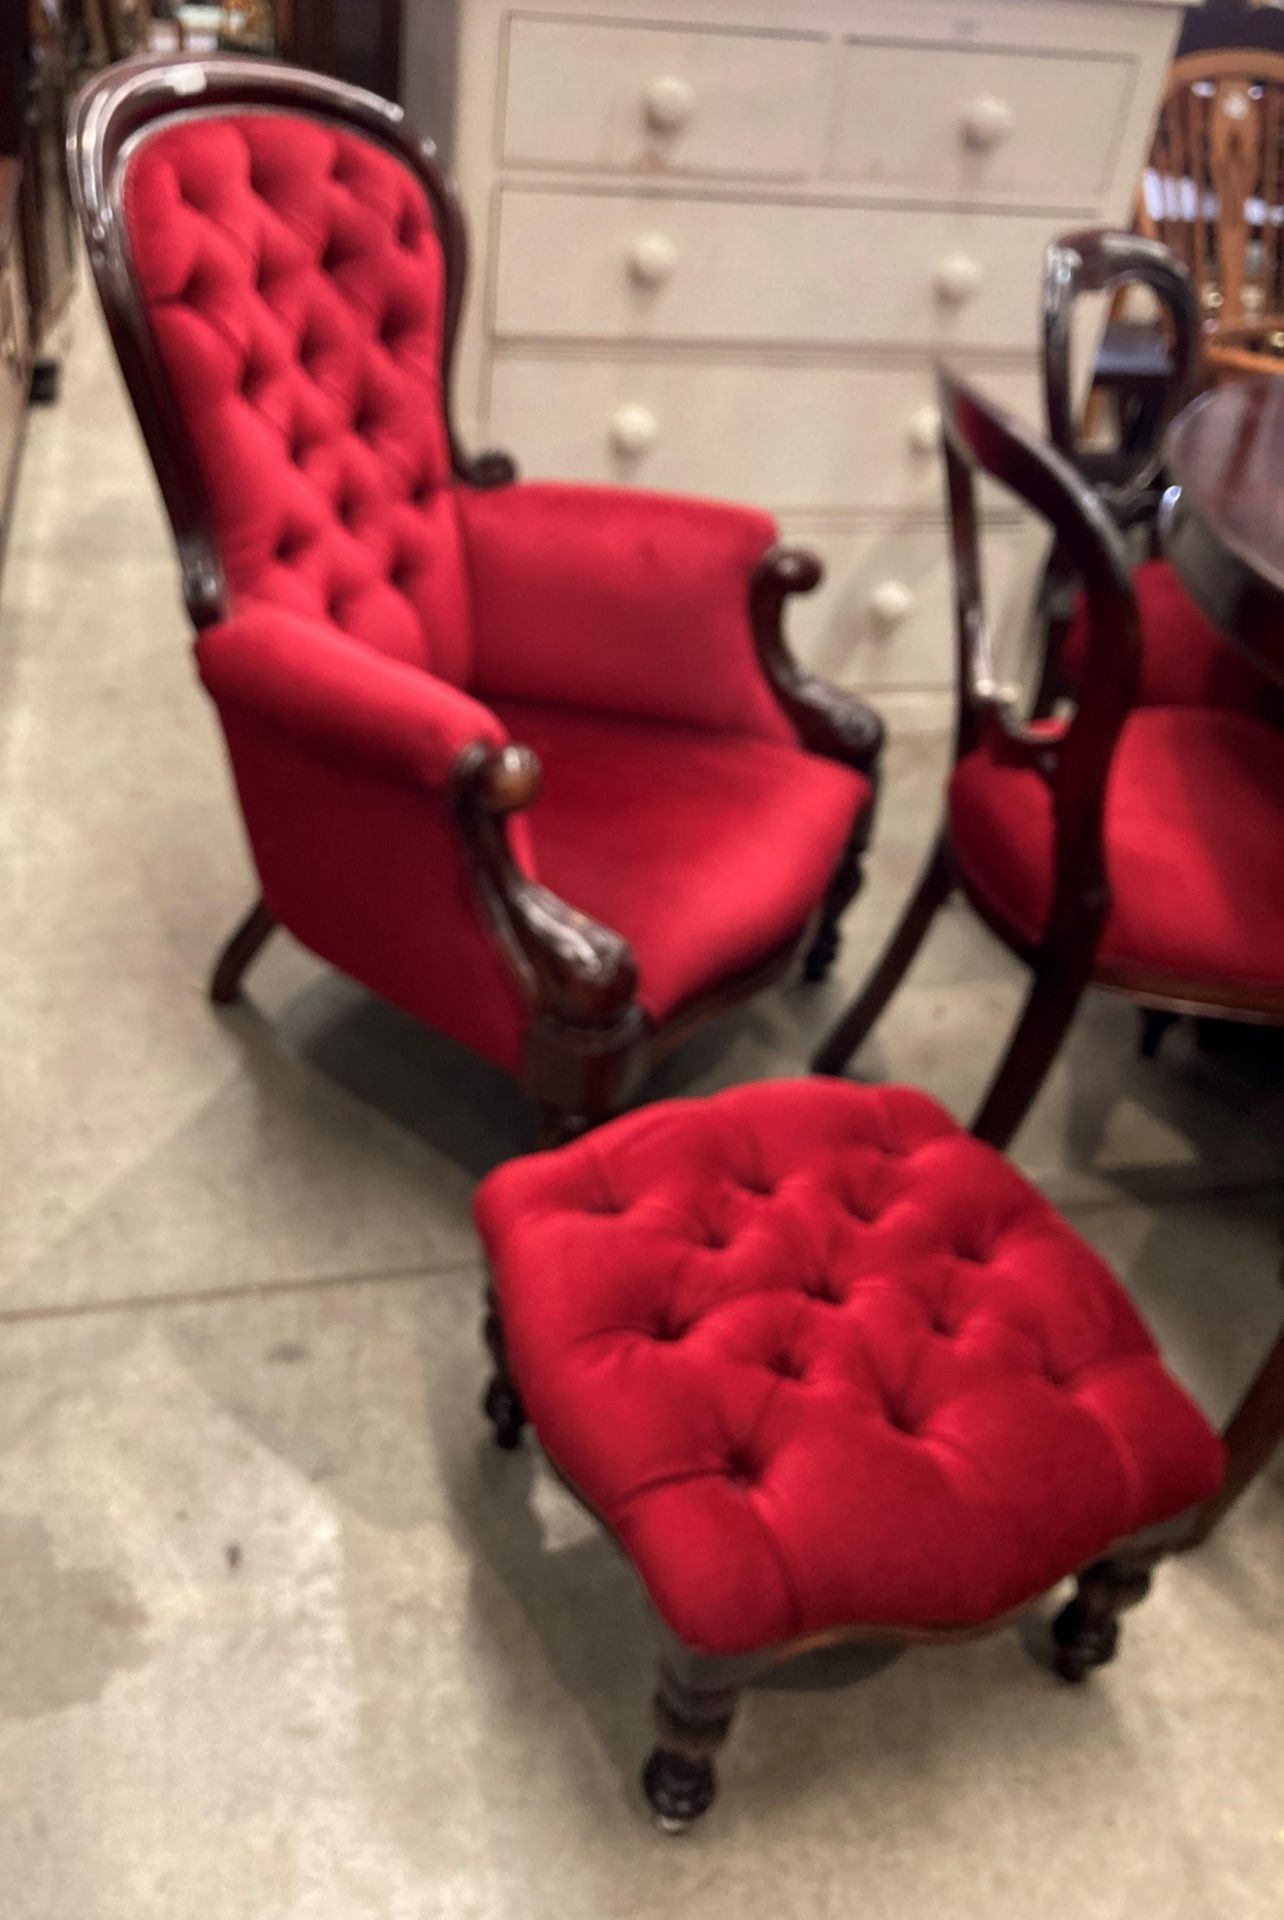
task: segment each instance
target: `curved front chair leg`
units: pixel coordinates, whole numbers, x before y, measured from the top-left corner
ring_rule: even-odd
[[[279,923],[260,898],[234,932],[221,952],[211,979],[209,994],[211,1001],[218,1005],[232,1004],[238,998],[241,979]]]
[[[1038,968],[1025,1008],[970,1129],[975,1137],[1001,1150],[1005,1150],[1042,1085],[1082,997],[1091,969],[1094,942],[1076,956],[1061,957],[1055,967]]]
[[[936,844],[900,922],[861,994],[819,1049],[813,1060],[813,1071],[825,1075],[839,1075],[876,1022],[910,966],[936,914],[952,890],[953,882],[949,864],[947,842],[943,834]]]

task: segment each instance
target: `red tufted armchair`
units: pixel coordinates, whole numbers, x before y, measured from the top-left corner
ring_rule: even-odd
[[[96,278],[174,526],[201,677],[219,709],[263,896],[222,956],[211,991],[225,1001],[278,921],[311,949],[412,1014],[523,1078],[553,1133],[575,1130],[624,1102],[657,1051],[707,1013],[764,984],[804,952],[816,978],[834,955],[837,919],[858,886],[882,734],[874,714],[797,669],[780,635],[784,598],[819,579],[811,557],[779,548],[767,516],[738,508],[590,487],[518,484],[506,457],[466,458],[449,424],[451,350],[464,289],[465,235],[453,187],[390,104],[277,64],[220,57],[134,63],[104,72],[79,99],[71,137],[72,172]]]

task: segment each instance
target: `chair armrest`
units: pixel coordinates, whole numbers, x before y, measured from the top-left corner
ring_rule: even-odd
[[[743,508],[614,488],[553,484],[522,484],[487,492],[456,490],[473,583],[476,686],[489,696],[569,705],[784,741],[794,737],[755,650],[749,610],[750,580],[777,532],[769,516]]]
[[[637,1024],[642,1016],[634,1004],[639,975],[632,949],[624,937],[578,910],[522,871],[513,859],[506,824],[509,817],[527,810],[539,796],[543,772],[538,757],[528,748],[511,745],[499,751],[474,744],[461,757],[453,785],[454,804],[474,878],[510,964],[532,1008],[571,1026],[601,1030],[627,1018]]]
[[[823,575],[820,561],[809,551],[776,544],[763,555],[752,577],[750,593],[752,629],[762,668],[801,742],[813,752],[846,764],[874,778],[884,742],[884,728],[880,716],[857,697],[807,672],[797,662],[784,637],[784,606],[788,595],[815,590]]]
[[[326,624],[260,604],[200,633],[195,648],[202,678],[221,710],[236,763],[265,750],[274,764],[292,765],[314,822],[351,809],[342,775],[356,771],[424,792],[424,803],[415,809],[416,832],[431,836],[418,850],[430,858],[442,850],[431,838],[444,824],[462,853],[487,922],[530,1010],[592,1033],[642,1019],[634,1004],[638,971],[628,942],[539,885],[526,812],[539,793],[542,769],[534,752],[510,742],[503,726],[483,705],[427,672],[388,658]]]
[[[218,706],[251,717],[324,758],[430,788],[445,789],[465,748],[477,742],[497,748],[507,744],[507,732],[496,716],[466,693],[425,671],[388,657],[329,624],[261,603],[243,607],[232,619],[201,631],[194,648],[202,680]]]

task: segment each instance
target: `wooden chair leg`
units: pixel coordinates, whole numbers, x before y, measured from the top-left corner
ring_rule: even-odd
[[[1057,1616],[1052,1627],[1055,1671],[1070,1683],[1081,1683],[1093,1668],[1108,1663],[1117,1653],[1120,1630],[1118,1615],[1143,1600],[1151,1584],[1151,1563],[1146,1559],[1120,1554],[1094,1563],[1079,1575],[1077,1592]]]
[[[494,1372],[483,1397],[482,1410],[494,1428],[496,1444],[505,1451],[515,1450],[519,1445],[526,1422],[526,1415],[508,1368],[502,1324],[493,1293],[488,1293],[483,1328],[483,1338],[494,1365]]]
[[[1178,1021],[1180,1017],[1177,1013],[1157,1008],[1141,1008],[1140,1015],[1139,1054],[1144,1059],[1153,1059],[1157,1057],[1166,1034]]]
[[[242,977],[279,923],[260,899],[230,937],[219,957],[211,981],[209,992],[211,1001],[219,1005],[231,1004],[237,1000]]]
[[[1074,958],[1061,957],[1054,972],[1049,966],[1037,971],[1023,1012],[970,1129],[975,1137],[1001,1150],[1005,1150],[1039,1091],[1078,1006],[1090,973],[1092,947]]]
[[[653,1707],[659,1740],[642,1770],[642,1787],[661,1830],[673,1834],[683,1833],[710,1808],[718,1789],[713,1761],[728,1735],[744,1682],[735,1676],[735,1662],[705,1661],[681,1648],[663,1658]]]
[[[937,842],[901,920],[861,994],[821,1046],[812,1062],[814,1072],[826,1075],[839,1075],[874,1025],[911,964],[939,908],[952,892],[953,882],[949,867],[947,843],[943,835]]]
[[[1263,1364],[1224,1432],[1228,1467],[1223,1485],[1218,1495],[1201,1510],[1197,1524],[1186,1544],[1193,1546],[1205,1541],[1284,1441],[1284,1333]]]
[[[827,892],[816,931],[802,964],[802,979],[808,984],[820,984],[828,975],[841,948],[841,923],[844,915],[861,890],[864,878],[863,861],[871,823],[868,816],[849,844]]]

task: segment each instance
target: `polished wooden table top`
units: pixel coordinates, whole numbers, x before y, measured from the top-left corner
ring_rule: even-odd
[[[1173,422],[1166,439],[1165,462],[1172,482],[1161,510],[1161,535],[1167,556],[1195,600],[1221,631],[1251,654],[1262,667],[1284,683],[1284,379],[1283,375],[1232,383],[1198,397]]]

